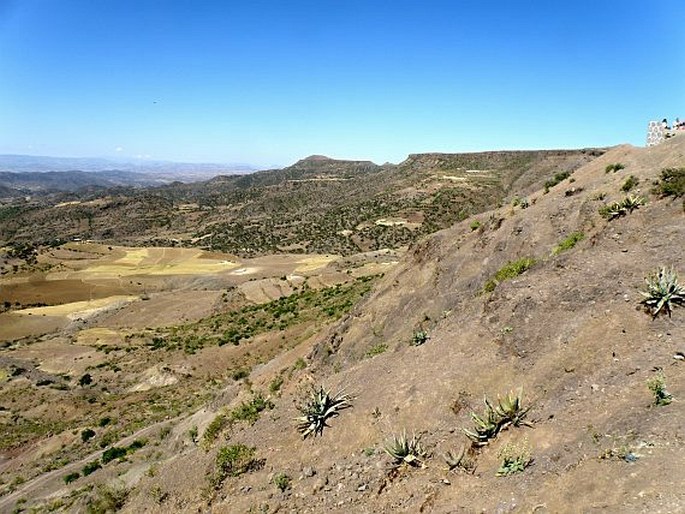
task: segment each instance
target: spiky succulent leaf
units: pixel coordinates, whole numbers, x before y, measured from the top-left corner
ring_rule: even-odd
[[[647,286],[647,290],[640,293],[646,298],[641,302],[651,309],[654,318],[663,310],[671,316],[672,305],[685,305],[685,288],[679,284],[677,273],[672,269],[667,269],[663,267],[645,279]]]
[[[302,433],[304,438],[312,434],[317,435],[322,435],[323,429],[329,426],[326,421],[331,418],[339,415],[339,411],[352,406],[352,397],[342,391],[332,396],[329,391],[325,390],[322,385],[318,389],[312,389],[309,400],[298,408],[303,415],[297,418],[298,424],[298,430]]]

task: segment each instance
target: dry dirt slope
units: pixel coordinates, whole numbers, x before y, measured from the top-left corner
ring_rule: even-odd
[[[685,227],[682,203],[648,194],[662,167],[685,165],[685,138],[677,138],[653,149],[618,147],[574,173],[574,183],[565,182],[530,197],[528,209],[508,206],[478,217],[482,228],[471,231],[471,219],[420,243],[357,311],[319,342],[312,353],[312,380],[356,393],[355,406],[333,421],[320,439],[301,441],[293,427],[295,388],[286,389],[273,414],[232,435],[232,442],[253,445],[266,463],[263,469],[226,482],[210,506],[215,512],[241,512],[261,510],[367,512],[401,511],[466,512],[575,512],[601,510],[612,512],[677,512],[685,510],[683,439],[685,386],[685,364],[672,358],[677,351],[685,351],[685,309],[655,320],[637,308],[644,277],[661,265],[672,265],[684,276]],[[520,386],[535,403],[530,415],[535,427],[507,431],[478,453],[476,474],[447,474],[440,454],[466,443],[460,429],[470,426],[469,411],[480,412],[483,393],[493,397]],[[168,487],[169,497],[158,509],[205,508],[196,489],[211,466],[212,456],[199,451],[179,456],[160,477],[159,487]],[[410,469],[391,480],[386,470],[390,460],[380,450],[385,440],[404,429],[424,434],[424,444],[433,454],[425,469]],[[528,437],[535,461],[524,473],[497,479],[497,452],[506,441]],[[649,203],[628,216],[608,222],[597,213],[601,204],[625,197],[621,187],[630,174],[640,179],[639,190]],[[478,294],[485,281],[507,261],[530,255],[539,262],[520,277],[500,284],[492,294]],[[676,401],[667,407],[652,407],[646,382],[661,367]],[[147,493],[153,485],[141,483],[128,509],[156,508]],[[554,257],[550,254],[557,243],[576,230],[586,235],[575,247]],[[282,494],[268,481],[274,472],[284,472],[293,478],[292,488]],[[419,348],[408,345],[413,332],[420,327],[430,333],[430,340]],[[387,344],[389,350],[372,358],[364,356],[376,345]],[[628,453],[637,455],[637,462],[599,456]],[[605,174],[606,165],[619,162],[626,166],[620,172]],[[184,480],[164,482],[174,474]]]
[[[123,478],[132,489],[123,510],[129,512],[681,512],[685,510],[684,441],[685,362],[673,359],[675,352],[685,352],[685,308],[654,320],[638,308],[644,277],[660,266],[674,266],[684,278],[685,227],[682,200],[659,199],[648,192],[663,166],[685,166],[685,138],[680,137],[652,149],[617,147],[574,173],[573,179],[529,196],[529,208],[509,205],[477,217],[481,228],[471,230],[472,218],[419,243],[352,314],[313,343],[309,366],[285,385],[273,408],[251,426],[239,425],[224,434],[209,452],[183,441],[194,421],[203,432],[212,413],[177,426],[168,440],[177,447],[177,455],[145,476]],[[470,411],[481,412],[483,394],[492,398],[523,386],[526,402],[535,402],[529,415],[533,428],[510,428],[474,455],[475,473],[448,473],[441,455],[466,443],[461,427],[471,427]],[[295,405],[307,383],[323,383],[335,390],[343,388],[357,396],[353,408],[344,411],[319,438],[302,440],[294,427]],[[253,445],[264,467],[227,481],[209,495],[207,485],[218,446],[229,444]],[[403,429],[420,434],[430,455],[424,467],[389,472],[390,459],[381,451],[386,440]],[[608,221],[597,213],[602,204],[625,197],[620,188],[630,174],[639,179],[638,192],[648,199],[647,205],[624,217]],[[508,442],[520,442],[526,438],[535,462],[521,474],[497,478],[498,451]],[[517,278],[500,283],[491,294],[479,294],[486,280],[508,261],[524,257],[535,257],[537,264]],[[662,368],[675,402],[655,408],[645,382]],[[252,373],[253,388],[264,390],[277,371],[293,361],[286,355]],[[555,256],[551,251],[559,242],[577,230],[586,235],[574,248]],[[284,493],[271,483],[276,473],[285,473],[293,480]],[[409,345],[413,334],[418,328],[429,332],[430,339],[419,347]],[[621,162],[626,169],[606,174],[606,165]]]

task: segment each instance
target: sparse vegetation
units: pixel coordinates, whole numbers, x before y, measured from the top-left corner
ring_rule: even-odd
[[[544,184],[545,190],[547,191],[571,176],[570,172],[565,171],[563,172],[559,172],[554,175],[551,179],[547,180]]]
[[[220,448],[215,459],[215,469],[210,481],[213,487],[218,488],[227,477],[235,477],[260,467],[260,462],[255,459],[256,448],[247,446],[240,444],[235,445],[231,445]]]
[[[616,172],[626,168],[625,167],[622,163],[614,163],[607,165],[605,168],[605,173]]]
[[[327,420],[333,417],[337,417],[341,410],[351,407],[352,397],[341,391],[333,396],[321,386],[317,389],[313,388],[307,401],[298,407],[303,416],[297,417],[298,423],[298,429],[302,434],[304,439],[310,435],[322,435],[323,430],[327,426]]]
[[[101,468],[100,462],[96,460],[86,464],[82,470],[83,476],[87,476],[91,474],[95,471]]]
[[[269,385],[269,391],[273,394],[275,394],[279,392],[284,382],[284,379],[282,375],[277,375],[277,376],[273,378]]]
[[[647,291],[640,292],[644,298],[642,302],[651,312],[654,319],[663,311],[667,313],[671,316],[673,306],[678,305],[682,306],[685,305],[685,287],[679,284],[677,273],[672,269],[667,269],[663,267],[646,278]]]
[[[622,192],[628,192],[630,191],[639,184],[639,179],[633,175],[630,175],[625,181],[621,187]]]
[[[671,196],[676,198],[685,195],[685,167],[681,167],[679,168],[666,168],[661,171],[660,178],[652,191],[656,194],[662,197]]]
[[[245,421],[253,425],[257,420],[261,412],[266,409],[274,409],[274,404],[269,399],[265,399],[260,393],[256,393],[248,402],[243,402],[237,407],[231,411],[230,417],[232,421]]]
[[[366,353],[365,355],[368,357],[373,357],[379,355],[383,353],[388,350],[388,345],[385,343],[378,343],[370,348]]]
[[[528,257],[524,257],[514,261],[510,261],[497,271],[494,276],[485,283],[482,291],[488,293],[494,291],[498,284],[504,281],[517,277],[532,267],[536,262],[535,258]]]
[[[423,330],[418,330],[413,333],[412,337],[411,346],[419,346],[425,344],[429,340],[429,336],[427,332]]]
[[[274,485],[282,492],[283,492],[290,488],[291,480],[289,476],[285,472],[280,472],[274,475],[273,481]]]
[[[664,406],[669,404],[673,401],[673,397],[666,389],[666,381],[663,372],[659,372],[647,381],[647,386],[654,396],[654,405],[659,406]]]
[[[501,465],[497,472],[497,476],[508,476],[525,470],[532,462],[531,451],[527,439],[520,443],[506,443],[501,449],[498,454],[501,460]]]
[[[202,446],[206,449],[209,449],[220,433],[230,422],[229,418],[223,413],[218,413],[208,425],[203,434]]]
[[[64,483],[68,485],[76,480],[81,476],[79,472],[73,472],[64,476]]]
[[[481,222],[478,220],[473,220],[472,222],[471,220],[470,226],[469,224],[471,230],[474,231],[480,228],[481,226]]]
[[[406,464],[412,466],[417,466],[422,464],[422,459],[427,455],[420,442],[420,438],[415,435],[408,437],[406,431],[399,435],[393,435],[392,440],[387,443],[384,447],[385,452],[394,459],[395,465]]]
[[[585,238],[585,234],[579,231],[572,233],[566,238],[559,243],[552,251],[552,255],[557,255],[565,251],[567,251],[575,247],[576,244],[581,241]]]
[[[87,514],[104,514],[117,512],[123,507],[129,495],[129,490],[122,485],[117,486],[105,485],[99,484],[95,489],[94,493],[89,499],[87,506]]]

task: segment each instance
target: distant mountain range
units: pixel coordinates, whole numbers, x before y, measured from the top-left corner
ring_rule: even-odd
[[[125,186],[142,187],[166,184],[177,181],[186,183],[206,180],[219,175],[235,175],[251,173],[261,168],[247,164],[233,163],[224,164],[210,163],[183,163],[167,161],[139,160],[121,160],[98,158],[73,158],[0,154],[0,197],[22,196],[28,194],[56,191],[74,191],[89,187],[105,187]]]

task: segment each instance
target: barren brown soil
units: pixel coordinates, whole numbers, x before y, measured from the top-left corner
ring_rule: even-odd
[[[12,478],[33,469],[30,482],[8,484],[0,501],[3,513],[15,507],[84,512],[108,495],[93,483],[127,491],[118,507],[124,512],[438,512],[685,512],[684,439],[685,360],[685,308],[675,306],[672,315],[653,318],[640,304],[645,277],[663,266],[675,268],[684,282],[685,217],[682,199],[661,198],[650,191],[665,167],[685,167],[685,137],[677,137],[651,149],[619,146],[575,171],[571,177],[545,191],[528,191],[524,198],[466,220],[414,244],[396,265],[385,265],[370,254],[359,261],[316,257],[285,261],[243,261],[222,273],[199,271],[196,277],[156,282],[148,300],[137,300],[117,312],[85,322],[77,346],[51,365],[51,349],[72,336],[67,328],[39,340],[14,343],[3,355],[8,376],[20,360],[37,364],[1,386],[17,391],[43,391],[34,385],[40,373],[82,373],[81,361],[89,355],[127,370],[123,376],[103,366],[97,378],[115,396],[126,387],[118,413],[161,404],[164,416],[131,419],[120,438],[151,425],[145,447],[65,486],[63,477],[96,455],[94,446],[77,455],[80,427],[5,450],[0,470]],[[203,347],[194,354],[134,348],[141,325],[167,327],[178,316],[202,321],[209,312],[229,312],[235,302],[259,302],[300,291],[303,276],[319,287],[338,283],[367,266],[386,273],[344,318],[330,324],[304,323],[256,335],[249,344]],[[483,412],[483,395],[491,399],[522,389],[530,426],[509,426],[482,448],[471,447],[462,429],[473,427],[471,412]],[[351,393],[354,406],[332,419],[320,437],[301,438],[294,420],[310,385]],[[239,444],[255,448],[255,462],[246,472],[212,483],[219,448]],[[419,436],[426,453],[419,466],[394,465],[383,448],[402,431]],[[204,438],[217,414],[228,414],[259,392],[273,402],[252,422],[238,419],[224,426],[213,441]],[[630,193],[643,196],[647,203],[627,215],[609,221],[598,213],[601,206],[627,196],[621,188],[631,174],[640,181]],[[520,473],[499,477],[500,452],[508,443],[528,446],[533,463]],[[526,257],[536,259],[529,269],[484,291],[484,286],[506,263]],[[34,471],[33,461],[52,462],[60,445],[69,444],[74,453],[62,473]],[[661,372],[674,402],[657,407],[646,382]],[[110,355],[94,349],[113,333],[121,330],[132,349],[128,358],[124,347]],[[465,447],[473,469],[449,471],[443,455]],[[234,380],[220,368],[234,369],[255,356],[246,379]],[[130,262],[132,271],[152,254],[124,254],[118,265]],[[557,245],[578,231],[584,235],[571,248],[554,252]],[[217,296],[211,285],[233,286],[233,295]],[[0,416],[17,416],[6,394]],[[180,304],[196,303],[181,312],[171,298],[181,288]],[[429,335],[423,345],[410,344],[419,330]],[[606,165],[622,162],[624,170],[606,173]],[[84,388],[79,394],[110,402]],[[76,404],[60,406],[66,411],[86,408]],[[188,406],[177,409],[168,398]],[[87,274],[92,262],[77,272]],[[183,395],[195,390],[196,400]]]

